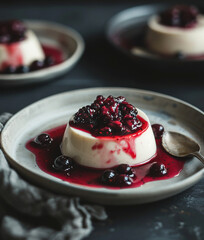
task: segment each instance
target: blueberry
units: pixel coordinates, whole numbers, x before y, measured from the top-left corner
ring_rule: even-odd
[[[32,62],[30,66],[31,71],[39,70],[43,68],[44,66],[44,62],[42,61],[36,60]]]
[[[114,170],[105,170],[102,175],[101,177],[101,181],[103,184],[107,184],[112,185],[116,176],[116,174]]]
[[[53,168],[57,171],[63,171],[70,172],[74,167],[74,162],[72,158],[62,155],[58,156],[54,161]]]
[[[160,164],[156,162],[152,164],[149,170],[149,175],[152,177],[160,177],[167,174],[167,170],[164,164]]]
[[[125,174],[119,174],[121,175],[117,175],[114,180],[114,185],[121,187],[124,186],[128,186],[132,185],[132,181],[131,181],[129,176]]]
[[[39,135],[34,139],[34,142],[38,145],[42,147],[46,147],[50,146],[53,140],[48,134],[44,133],[43,133]]]
[[[185,59],[185,55],[181,52],[178,52],[174,55],[176,59],[180,60]]]
[[[132,174],[132,168],[127,164],[120,164],[116,169],[116,171],[120,174],[128,174],[129,176],[129,173]]]
[[[50,66],[54,64],[54,59],[52,57],[48,56],[44,59],[44,65],[46,66]]]
[[[153,123],[152,128],[155,138],[157,138],[157,139],[162,137],[164,131],[164,127],[162,125],[158,124],[154,124]]]
[[[30,69],[28,68],[30,67],[22,65],[18,67],[17,66],[16,73],[28,73]]]

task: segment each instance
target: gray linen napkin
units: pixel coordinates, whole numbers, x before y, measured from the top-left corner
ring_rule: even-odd
[[[0,199],[13,211],[9,211],[9,215],[4,214],[1,224],[0,235],[0,239],[5,240],[65,240],[79,240],[89,235],[93,229],[92,222],[92,217],[99,220],[105,220],[107,217],[106,213],[103,207],[95,205],[88,205],[80,203],[80,198],[63,196],[55,194],[30,184],[19,176],[17,172],[10,167],[0,148]],[[8,113],[0,114],[0,133],[6,121],[12,116]],[[0,211],[4,208],[1,206]]]

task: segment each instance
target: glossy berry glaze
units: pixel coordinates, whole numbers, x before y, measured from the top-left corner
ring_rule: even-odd
[[[143,124],[147,124],[145,120],[141,118],[139,119],[137,115],[138,113],[137,109],[134,106],[127,102],[125,98],[121,96],[117,97],[114,97],[111,95],[106,98],[101,95],[99,95],[93,103],[82,108],[75,114],[73,118],[69,123],[70,126],[79,129],[89,132],[92,135],[96,137],[101,136],[107,136],[111,137],[127,135],[137,132],[143,129]]]
[[[193,6],[181,5],[177,5],[173,7],[169,9],[168,9],[160,14],[160,23],[166,26],[184,28],[193,28],[197,23],[197,17],[199,13],[198,9],[197,8]]]
[[[64,159],[64,157],[57,159],[61,155],[60,146],[66,125],[63,125],[45,132],[50,136],[41,136],[41,138],[36,140],[32,139],[26,143],[26,148],[34,154],[36,159],[37,164],[41,170],[64,181],[90,187],[95,187],[99,188],[103,187],[111,189],[131,188],[138,187],[148,182],[167,179],[177,176],[183,168],[185,160],[182,160],[171,156],[165,152],[161,145],[161,138],[163,131],[163,129],[156,126],[157,130],[159,128],[160,133],[157,133],[156,137],[157,149],[157,156],[149,161],[148,163],[135,167],[130,167],[123,164],[106,171],[83,167],[76,164],[74,165],[70,165],[70,159]],[[65,160],[68,167],[66,171],[58,171],[60,163]],[[44,138],[44,145],[37,144]]]
[[[16,20],[11,20],[9,21],[4,21],[0,22],[0,43],[5,43],[9,44],[21,41],[26,38],[25,37],[26,28],[22,21]]]

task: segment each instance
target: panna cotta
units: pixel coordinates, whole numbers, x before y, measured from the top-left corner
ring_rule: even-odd
[[[23,66],[29,66],[32,62],[36,61],[40,61],[45,59],[45,55],[42,48],[40,43],[33,31],[27,29],[23,23],[17,20],[13,21],[3,22],[0,23],[0,71],[2,71],[10,66],[14,67]]]
[[[204,53],[204,15],[199,14],[198,10],[193,6],[189,6],[179,5],[171,8],[161,13],[160,15],[154,16],[149,20],[148,24],[148,28],[145,41],[147,46],[149,50],[158,54],[165,55],[173,55],[179,53],[186,55],[200,55]]]
[[[102,96],[98,96],[93,104],[87,106],[82,108],[72,117],[67,125],[63,138],[61,147],[61,151],[64,156],[70,157],[76,161],[80,165],[93,168],[104,169],[110,168],[122,164],[127,164],[131,166],[140,165],[152,159],[156,154],[156,144],[152,129],[147,115],[142,111],[129,104],[124,97],[119,97],[115,98],[112,96],[105,98]]]

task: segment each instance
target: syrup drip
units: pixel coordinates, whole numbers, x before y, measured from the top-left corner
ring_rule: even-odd
[[[3,69],[10,65],[13,66],[18,66],[23,64],[23,57],[21,51],[19,42],[15,43],[4,45],[6,46],[7,56],[8,56],[8,60],[3,62],[1,65],[2,70]]]

